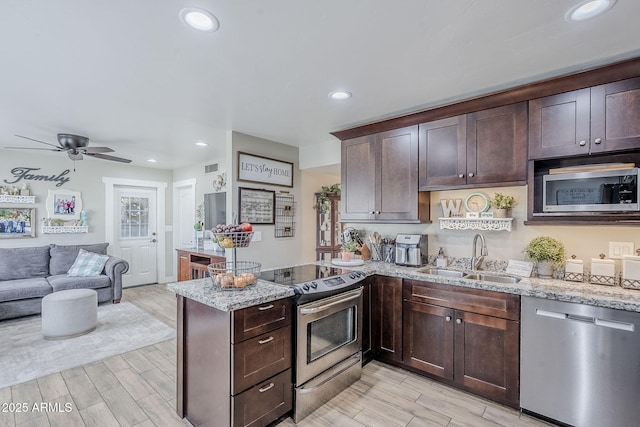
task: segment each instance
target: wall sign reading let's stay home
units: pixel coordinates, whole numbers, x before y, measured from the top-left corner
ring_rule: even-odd
[[[276,160],[256,155],[238,152],[238,180],[252,182],[289,187],[293,187],[293,163]]]

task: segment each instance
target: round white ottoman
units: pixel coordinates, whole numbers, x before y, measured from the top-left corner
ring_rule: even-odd
[[[97,291],[90,289],[71,289],[52,293],[45,296],[42,301],[41,328],[44,339],[57,339],[68,338],[85,334],[95,330],[97,323]]]

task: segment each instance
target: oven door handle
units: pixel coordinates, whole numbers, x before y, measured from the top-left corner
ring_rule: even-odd
[[[360,298],[362,294],[362,287],[356,291],[353,291],[343,298],[333,301],[329,303],[314,307],[308,307],[300,308],[300,314],[304,315],[318,313],[329,309],[334,306],[348,302]]]

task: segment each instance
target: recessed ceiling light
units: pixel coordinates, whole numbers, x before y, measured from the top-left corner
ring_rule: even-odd
[[[208,146],[208,144],[204,142],[200,141],[199,141],[195,143],[195,145],[205,147],[203,146]]]
[[[190,7],[189,8],[185,8],[180,11],[180,17],[188,26],[199,31],[213,32],[219,29],[219,21],[213,14],[203,9]]]
[[[148,159],[147,162],[154,163],[158,162],[157,161],[156,159]]]
[[[587,20],[602,14],[614,6],[617,0],[586,0],[588,1],[583,1],[575,6],[566,13],[565,19],[569,21],[580,21]]]
[[[329,97],[334,100],[343,100],[348,99],[352,97],[351,93],[347,91],[343,91],[337,90],[338,91],[334,91],[329,94]]]

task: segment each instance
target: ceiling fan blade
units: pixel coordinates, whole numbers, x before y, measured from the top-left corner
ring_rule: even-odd
[[[63,150],[59,148],[55,149],[40,148],[26,147],[5,147],[3,148],[12,149],[18,149],[37,150],[54,151],[56,152],[63,151]]]
[[[76,160],[81,160],[83,159],[83,155],[79,153],[74,153],[70,151],[68,152],[68,156],[71,160],[78,161]]]
[[[31,138],[24,136],[15,134],[14,136],[29,140],[52,146],[53,147],[60,148],[59,146],[42,141]]]
[[[92,154],[101,153],[114,152],[114,150],[108,147],[85,147],[87,148],[78,149],[80,150],[85,154]]]
[[[107,160],[115,161],[125,163],[131,163],[131,160],[119,157],[101,154],[99,153],[86,153],[88,156],[95,157],[100,159]]]

